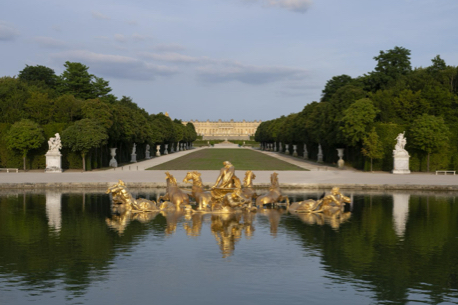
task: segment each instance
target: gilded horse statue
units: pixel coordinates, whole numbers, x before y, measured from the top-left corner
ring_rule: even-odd
[[[259,197],[253,187],[253,181],[256,177],[254,173],[250,170],[249,170],[245,172],[245,177],[243,181],[243,185],[242,194],[245,199],[250,201],[249,206],[250,208],[252,204],[252,199]]]
[[[180,209],[180,207],[185,206],[189,208],[189,195],[184,192],[177,186],[177,182],[173,175],[172,176],[169,172],[165,172],[166,176],[166,181],[167,185],[166,189],[166,193],[165,195],[158,198],[158,203],[162,200],[169,201],[175,208],[176,209]],[[163,205],[161,205],[161,208],[163,208]]]
[[[113,204],[117,204],[125,206],[125,210],[132,210],[132,212],[146,212],[157,211],[158,209],[156,202],[149,200],[141,198],[137,199],[133,198],[132,194],[127,190],[125,183],[121,180],[119,180],[118,183],[107,189],[106,194],[112,194],[112,200]]]
[[[183,181],[183,182],[188,183],[193,183],[192,188],[192,193],[191,195],[195,200],[198,206],[197,210],[203,210],[207,208],[207,206],[211,206],[212,208],[212,196],[210,192],[204,191],[202,182],[201,175],[199,172],[195,171],[191,172],[188,172]]]
[[[256,205],[257,207],[261,207],[266,204],[270,204],[274,205],[282,201],[286,200],[286,201],[289,206],[289,198],[286,196],[282,196],[278,179],[278,175],[275,171],[271,176],[271,185],[268,193],[257,197],[256,201]]]

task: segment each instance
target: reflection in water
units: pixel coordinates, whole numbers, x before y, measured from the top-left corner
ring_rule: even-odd
[[[242,236],[243,231],[246,235],[250,236],[254,230],[252,222],[251,212],[245,212],[243,213],[217,214],[211,215],[211,231],[217,242],[220,248],[223,258],[225,258],[233,254],[235,249],[235,245]]]
[[[326,210],[321,213],[298,213],[293,215],[297,216],[303,223],[310,225],[323,225],[328,224],[334,229],[338,229],[342,224],[348,221],[351,216],[351,212],[345,212],[338,208],[330,209]]]
[[[281,209],[264,209],[259,211],[261,215],[267,216],[268,219],[270,224],[270,233],[273,237],[277,237],[278,228],[280,221],[281,217],[285,212],[285,210]]]
[[[124,285],[136,284],[138,302],[147,302],[153,292],[158,302],[169,304],[178,302],[174,294],[159,284],[164,280],[173,283],[187,274],[199,275],[203,285],[197,280],[195,286],[188,277],[189,293],[206,296],[210,290],[218,291],[223,286],[227,292],[254,303],[277,304],[281,301],[265,294],[266,288],[288,279],[288,287],[281,300],[289,304],[302,304],[304,299],[317,301],[312,303],[335,303],[346,290],[350,293],[348,303],[404,304],[411,302],[421,302],[429,304],[458,303],[458,221],[458,208],[454,196],[406,194],[354,194],[351,212],[329,209],[321,213],[306,213],[290,214],[286,209],[267,209],[252,213],[213,214],[166,211],[150,213],[134,213],[122,209],[110,210],[110,201],[107,195],[90,193],[83,195],[47,191],[34,194],[30,192],[0,195],[0,303],[11,303],[4,300],[14,299],[18,304],[38,300],[46,304],[77,303],[117,303],[117,289],[121,278]],[[296,201],[319,197],[321,192],[302,194],[287,194]],[[265,293],[245,294],[240,287],[248,278],[254,290]],[[136,197],[156,198],[160,191],[155,194],[137,191]],[[151,293],[138,298],[139,291]],[[317,283],[314,289],[303,289]],[[198,299],[201,304],[212,304]],[[362,299],[362,293],[370,299]],[[326,292],[319,288],[326,286]]]
[[[48,223],[50,227],[55,229],[55,231],[59,232],[61,228],[62,219],[61,214],[61,207],[62,193],[56,190],[47,190],[46,193],[46,214],[48,219]]]
[[[409,209],[409,204],[410,194],[397,193],[393,195],[393,216],[394,226],[396,233],[400,238],[404,236]]]

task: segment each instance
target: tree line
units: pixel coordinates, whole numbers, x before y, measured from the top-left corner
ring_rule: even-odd
[[[90,169],[108,166],[110,159],[109,148],[114,147],[118,148],[116,158],[120,163],[129,162],[133,144],[137,144],[137,159],[145,158],[145,150],[147,143],[153,148],[160,144],[163,153],[165,144],[174,145],[178,142],[192,143],[198,136],[192,123],[185,125],[178,119],[172,120],[166,113],[150,114],[138,105],[128,96],[117,97],[112,94],[108,81],[89,73],[89,67],[81,63],[68,61],[64,64],[65,70],[58,76],[51,68],[40,65],[26,67],[15,77],[6,76],[0,78],[0,167],[20,167],[32,169],[46,168],[45,154],[48,149],[47,140],[58,132],[62,139],[62,167]]]
[[[298,154],[303,155],[303,144],[305,144],[310,158],[316,160],[318,152],[318,145],[321,144],[325,163],[336,163],[338,159],[336,148],[345,148],[345,161],[358,169],[389,171],[393,169],[393,157],[392,153],[397,135],[405,131],[407,142],[406,149],[410,155],[410,168],[414,171],[426,171],[444,169],[458,169],[458,67],[447,65],[439,55],[432,59],[431,66],[412,68],[410,60],[411,51],[402,47],[394,47],[375,56],[376,65],[373,71],[355,78],[345,74],[332,77],[324,87],[320,101],[315,101],[306,105],[302,111],[261,123],[254,138],[257,142],[298,145]]]

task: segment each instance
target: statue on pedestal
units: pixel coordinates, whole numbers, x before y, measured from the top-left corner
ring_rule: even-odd
[[[60,149],[62,148],[61,139],[59,133],[55,133],[55,137],[51,137],[48,141],[49,149],[45,156],[46,156],[46,167],[45,172],[48,173],[62,173],[61,162],[61,156]]]
[[[133,145],[131,157],[131,161],[129,162],[137,162],[136,157],[136,144],[134,143]]]
[[[146,145],[145,154],[145,159],[151,159],[150,152],[150,145],[148,144]]]
[[[318,147],[317,162],[319,163],[323,163],[323,154],[321,145],[320,143]]]
[[[393,151],[394,167],[392,173],[395,174],[410,174],[409,165],[409,160],[410,156],[406,150],[405,151],[405,146],[407,142],[405,136],[405,132],[401,133],[400,132],[395,140],[397,141],[397,142]]]

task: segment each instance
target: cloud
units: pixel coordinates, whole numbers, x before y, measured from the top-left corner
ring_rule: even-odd
[[[52,38],[51,37],[38,36],[33,38],[33,39],[40,47],[45,48],[66,48],[67,46],[67,44],[63,41]]]
[[[153,47],[152,49],[156,51],[163,52],[182,51],[186,49],[182,45],[176,44],[158,44],[154,46]]]
[[[196,63],[200,62],[206,58],[201,58],[189,56],[177,53],[160,53],[144,52],[140,52],[139,55],[140,56],[144,58],[152,59],[160,61],[163,61],[179,63]]]
[[[110,17],[105,15],[101,13],[96,11],[92,11],[91,14],[93,18],[100,20],[108,20],[112,19]]]
[[[262,66],[248,65],[235,62],[226,61],[221,65],[208,65],[200,67],[197,69],[200,80],[211,83],[218,83],[236,81],[243,83],[255,85],[290,80],[297,80],[307,78],[307,71],[303,69],[277,66]]]
[[[289,10],[294,12],[298,12],[303,13],[309,9],[309,8],[312,4],[312,0],[244,0],[247,2],[255,2],[260,1],[264,6],[271,7],[277,7]]]
[[[75,50],[53,54],[52,56],[55,60],[64,61],[72,61],[81,62],[89,66],[91,70],[102,75],[117,78],[140,80],[152,80],[159,76],[168,76],[173,75],[179,72],[177,68],[161,65],[157,65],[146,62],[130,57],[115,55],[96,53],[84,50]]]
[[[19,31],[12,25],[6,22],[2,21],[0,21],[0,41],[13,41],[18,35],[19,37]]]
[[[122,34],[115,34],[114,37],[116,41],[120,42],[125,43],[127,40],[126,36],[125,36]]]

